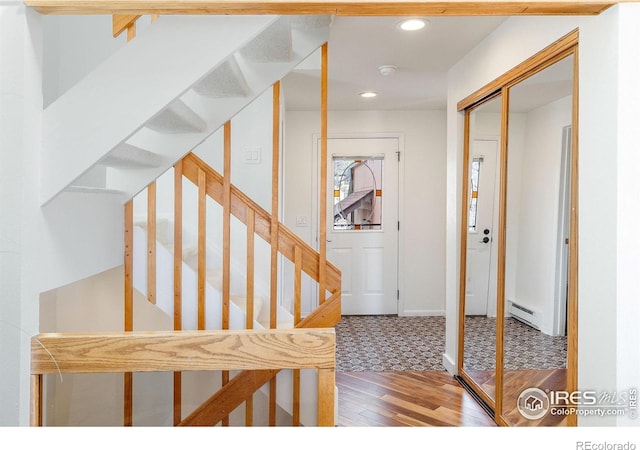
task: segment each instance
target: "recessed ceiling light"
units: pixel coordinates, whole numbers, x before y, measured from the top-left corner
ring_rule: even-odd
[[[366,91],[359,94],[359,95],[364,98],[372,98],[377,96],[377,93],[372,91]]]
[[[428,25],[428,21],[424,19],[418,18],[408,19],[404,20],[398,24],[399,28],[405,31],[416,31],[424,28]]]

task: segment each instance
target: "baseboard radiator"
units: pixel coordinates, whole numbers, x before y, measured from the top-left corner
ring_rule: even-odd
[[[540,316],[539,312],[532,310],[521,305],[511,300],[508,300],[508,308],[507,312],[514,318],[527,325],[540,331]]]

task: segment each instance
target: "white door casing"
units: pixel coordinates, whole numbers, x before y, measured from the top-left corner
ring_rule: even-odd
[[[471,161],[479,161],[479,173],[477,191],[477,207],[475,225],[474,229],[470,226],[467,233],[467,255],[465,305],[465,315],[487,315],[491,273],[494,224],[494,210],[498,140],[491,140],[474,139],[472,143],[470,163],[470,174],[471,172]],[[470,182],[469,197],[473,189],[472,183]],[[470,218],[469,225],[473,224]]]
[[[327,162],[328,172],[327,183],[327,258],[342,271],[342,314],[398,314],[398,167],[399,137],[330,137],[328,141]],[[382,193],[375,201],[381,201],[382,225],[381,230],[362,230],[334,229],[334,157],[339,158],[351,157],[363,160],[369,157],[376,159],[382,158],[382,178],[374,188]]]

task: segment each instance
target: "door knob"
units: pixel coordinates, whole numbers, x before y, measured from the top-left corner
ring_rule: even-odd
[[[487,243],[491,240],[490,239],[489,237],[485,237],[480,241],[483,243]]]

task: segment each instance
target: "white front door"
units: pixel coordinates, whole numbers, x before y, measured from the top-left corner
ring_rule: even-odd
[[[473,140],[472,144],[469,171],[469,200],[467,246],[466,286],[465,299],[465,315],[487,315],[490,283],[492,248],[493,244],[495,185],[498,142],[494,140]]]
[[[399,138],[332,138],[328,139],[327,258],[342,271],[342,313],[346,315],[365,314],[398,314],[398,164]]]

